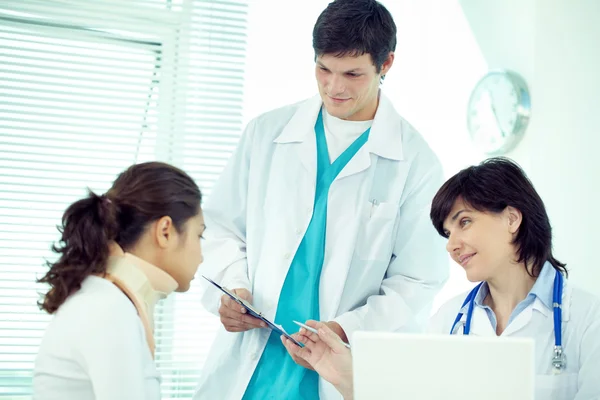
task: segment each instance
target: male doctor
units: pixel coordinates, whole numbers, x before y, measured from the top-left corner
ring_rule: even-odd
[[[448,264],[440,239],[428,220],[431,200],[444,179],[440,162],[421,136],[398,114],[378,86],[393,65],[397,28],[388,10],[375,0],[334,0],[320,15],[312,32],[319,96],[263,114],[249,123],[237,149],[214,188],[209,202],[204,208],[208,229],[204,273],[238,294],[289,333],[299,330],[292,321],[323,320],[346,341],[358,330],[419,331],[429,315],[432,300],[447,278]],[[304,363],[289,356],[278,334],[266,328],[237,304],[209,289],[203,296],[204,305],[218,314],[225,329],[219,333],[204,368],[195,399],[339,399],[339,394]]]

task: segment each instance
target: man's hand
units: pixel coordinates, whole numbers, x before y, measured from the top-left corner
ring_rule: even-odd
[[[262,321],[247,314],[247,309],[226,295],[223,295],[221,299],[221,305],[219,309],[220,319],[223,325],[228,332],[242,332],[256,328],[266,327],[266,324]],[[250,304],[252,304],[252,294],[246,289],[240,288],[238,289],[233,289],[232,292]]]

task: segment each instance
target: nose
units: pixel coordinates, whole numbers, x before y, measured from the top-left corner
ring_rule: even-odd
[[[448,252],[452,256],[460,249],[461,245],[460,239],[455,235],[450,234],[447,241],[446,248]]]
[[[334,96],[342,94],[345,90],[345,86],[343,78],[333,73],[329,80],[327,88],[327,92],[330,96]]]

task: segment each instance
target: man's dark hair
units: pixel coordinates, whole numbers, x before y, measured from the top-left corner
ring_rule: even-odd
[[[318,18],[313,30],[313,47],[316,57],[326,54],[330,54],[340,57],[349,55],[358,56],[366,54],[370,55],[378,73],[379,73],[390,52],[395,51],[397,40],[397,28],[389,11],[381,4],[374,0],[335,0],[328,5]]]

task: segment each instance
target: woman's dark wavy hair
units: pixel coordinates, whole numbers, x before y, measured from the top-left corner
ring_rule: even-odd
[[[159,162],[149,162],[131,166],[119,175],[107,193],[100,196],[90,191],[88,196],[70,205],[62,216],[62,224],[57,228],[61,234],[60,242],[52,246],[52,251],[60,255],[56,262],[47,262],[49,270],[38,282],[49,284],[50,288],[38,306],[52,315],[69,296],[79,290],[84,279],[93,274],[105,274],[109,252],[109,244],[114,241],[126,251],[135,245],[148,225],[165,216],[170,216],[177,232],[183,232],[185,223],[200,212],[201,193],[197,185],[189,175],[174,166]]]
[[[447,238],[443,225],[457,199],[461,198],[465,203],[477,211],[499,213],[509,206],[518,209],[522,215],[522,222],[513,243],[517,247],[519,257],[517,261],[524,264],[530,276],[537,277],[546,261],[550,262],[554,268],[567,275],[566,265],[557,260],[552,253],[552,235],[550,222],[543,202],[523,170],[512,160],[502,157],[494,157],[486,160],[476,166],[472,166],[464,169],[449,179],[439,190],[433,200],[430,215],[431,221],[440,235]]]

